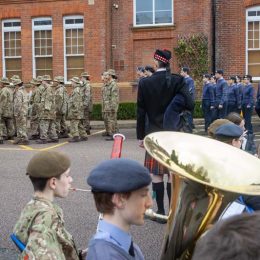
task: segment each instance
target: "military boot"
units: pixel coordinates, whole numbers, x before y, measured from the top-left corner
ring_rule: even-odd
[[[80,141],[87,141],[88,139],[89,138],[85,136],[81,136],[83,137],[80,137]]]
[[[79,136],[75,136],[71,138],[67,141],[70,142],[80,142],[81,140]]]
[[[114,139],[112,135],[108,135],[108,137],[104,140],[109,141],[113,141]]]
[[[20,139],[19,143],[17,144],[22,145],[28,145],[29,144],[29,140],[27,139]]]
[[[106,132],[105,132],[101,134],[103,135],[101,136],[106,137],[110,135]]]
[[[53,138],[55,139],[50,139],[46,142],[51,143],[59,143],[59,139],[57,138]]]
[[[40,144],[47,144],[47,140],[45,139],[40,139],[35,141],[37,142],[35,143]]]

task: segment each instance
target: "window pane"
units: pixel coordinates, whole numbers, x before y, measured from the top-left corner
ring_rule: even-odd
[[[49,74],[52,78],[52,58],[50,57],[40,57],[42,58],[37,58],[35,59],[36,67],[36,73],[37,77],[38,75],[42,75]]]
[[[40,55],[40,48],[35,48],[35,55]]]
[[[248,22],[248,30],[253,30],[253,22]]]
[[[18,59],[12,58],[7,58],[9,59],[5,59],[6,71],[21,71],[21,60],[19,57]]]
[[[145,11],[152,11],[153,9],[153,0],[136,0],[136,12]]]
[[[256,11],[248,11],[248,16],[256,16]]]
[[[70,51],[72,51],[70,46],[67,46],[66,49],[66,54],[72,54],[72,52]]]
[[[254,48],[259,48],[260,47],[259,44],[259,40],[254,40]]]
[[[259,77],[260,65],[260,64],[256,65],[249,65],[248,68],[248,74],[253,76],[254,77]]]
[[[146,12],[144,13],[137,13],[136,16],[136,23],[137,25],[146,24],[153,24],[153,13],[151,12]]]
[[[249,65],[251,63],[260,63],[260,51],[249,51],[248,54],[248,61]]]
[[[83,46],[79,46],[78,49],[78,54],[84,54],[84,47]]]
[[[21,56],[21,48],[17,48],[16,51],[16,55],[14,56]]]
[[[155,24],[166,23],[171,23],[172,21],[172,12],[170,11],[157,11],[159,12],[155,12]]]
[[[73,46],[77,46],[78,40],[77,42],[77,38],[72,38],[72,44]]]
[[[257,21],[258,22],[254,22],[254,30],[259,30],[259,22]]]
[[[248,39],[250,40],[251,39],[252,41],[253,37],[253,31],[248,31]]]
[[[71,29],[67,29],[66,32],[66,37],[71,37]]]
[[[155,10],[172,10],[172,0],[155,0]]]
[[[259,39],[259,31],[254,31],[254,39]]]
[[[253,40],[249,40],[248,43],[248,48],[253,48]]]
[[[84,66],[84,57],[82,56],[78,57],[67,57],[67,68],[70,69],[80,69],[82,68],[83,70]]]

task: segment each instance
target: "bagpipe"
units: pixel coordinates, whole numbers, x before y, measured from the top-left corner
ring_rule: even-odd
[[[118,133],[113,135],[114,141],[110,158],[112,159],[115,158],[120,158],[121,156],[123,141],[125,140],[125,136],[122,134],[121,134]],[[26,246],[25,244],[21,242],[15,234],[11,234],[10,237],[11,241],[15,244],[19,251],[22,252],[25,250]],[[70,188],[70,190],[74,191],[91,192],[91,190],[84,189],[78,188]],[[103,217],[100,214],[99,219]]]

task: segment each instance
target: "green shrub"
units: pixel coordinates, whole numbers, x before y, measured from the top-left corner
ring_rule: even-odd
[[[121,103],[119,104],[118,115],[118,120],[135,120],[136,118],[136,103],[131,102],[133,103],[128,102],[130,103]],[[102,120],[101,109],[101,104],[94,104],[93,107],[93,109],[91,117],[92,120]],[[201,104],[201,102],[200,101],[196,101],[195,104],[194,114],[194,118],[201,118],[203,117],[202,113],[202,109],[200,108]]]
[[[121,103],[119,104],[118,115],[118,120],[125,120],[136,119],[136,103]],[[93,107],[93,109],[91,117],[92,120],[102,120],[101,105],[102,104],[94,104]]]

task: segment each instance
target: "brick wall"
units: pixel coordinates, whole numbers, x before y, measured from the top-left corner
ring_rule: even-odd
[[[227,1],[223,0],[217,0],[216,3],[217,12],[216,15],[216,67],[224,69],[226,76],[231,75],[238,74],[242,75],[246,73],[246,9],[255,5],[260,5],[260,0],[229,0],[227,5]]]
[[[115,68],[119,76],[120,88],[120,97],[121,101],[136,101],[136,88],[131,84],[136,78],[136,67],[140,65],[153,64],[153,53],[156,48],[169,48],[172,52],[177,43],[177,39],[179,34],[205,33],[209,38],[209,47],[211,47],[211,41],[212,37],[211,30],[211,1],[205,0],[198,0],[194,1],[186,0],[174,0],[174,25],[165,27],[141,28],[133,28],[133,1],[117,0],[112,1],[96,0],[82,0],[52,1],[44,0],[24,1],[12,0],[20,4],[5,4],[0,10],[0,19],[17,18],[21,18],[22,34],[22,73],[24,82],[28,82],[32,77],[32,19],[36,17],[45,16],[52,17],[53,25],[53,75],[64,75],[63,32],[63,16],[68,15],[84,15],[84,21],[85,57],[85,68],[91,75],[91,81],[95,84],[94,91],[95,100],[99,102],[100,96],[100,76],[103,71],[109,68]],[[172,67],[175,72],[179,70],[173,56],[172,63]],[[2,41],[0,41],[0,55],[2,55]],[[2,71],[2,58],[0,61],[0,71]],[[118,4],[118,9],[114,8],[112,4]],[[7,2],[0,0],[0,4]],[[210,48],[210,56],[212,51]]]

